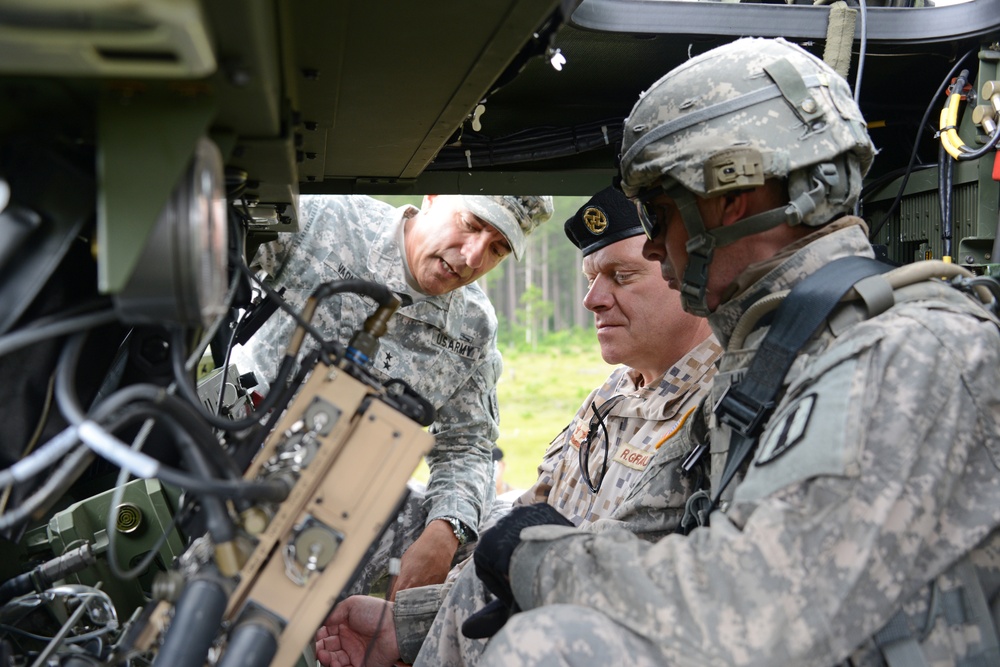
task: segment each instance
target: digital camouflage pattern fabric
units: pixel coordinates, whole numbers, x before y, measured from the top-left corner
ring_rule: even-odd
[[[457,518],[475,532],[493,496],[491,449],[499,434],[495,386],[503,367],[496,345],[497,316],[483,291],[475,283],[436,298],[416,296],[406,283],[399,242],[401,221],[418,212],[413,206],[396,209],[382,202],[361,196],[302,196],[300,203],[302,230],[261,247],[253,266],[266,272],[274,289],[285,288],[284,298],[297,309],[321,282],[345,279],[361,279],[382,283],[395,292],[418,297],[392,315],[371,370],[381,380],[401,378],[435,406],[437,419],[430,429],[436,441],[426,459],[430,470],[423,513],[419,513],[426,522],[444,516]],[[255,370],[259,379],[273,379],[294,326],[292,318],[280,310],[267,321],[245,348],[234,351],[233,358],[241,372]],[[318,308],[312,323],[329,337],[346,344],[376,307],[373,300],[354,293],[331,294]]]
[[[461,197],[466,208],[480,219],[490,224],[497,229],[507,238],[516,259],[522,259],[526,245],[526,238],[536,227],[549,219],[554,211],[552,196],[525,195],[521,196],[509,195],[466,195]]]
[[[638,373],[621,366],[585,400],[571,422],[550,444],[538,468],[538,477],[534,485],[515,501],[514,506],[547,502],[578,526],[612,516],[632,488],[641,480],[651,479],[647,471],[683,456],[688,453],[675,447],[673,439],[660,443],[698,402],[708,388],[715,373],[714,365],[723,350],[711,336],[686,354],[653,386],[639,388],[637,384]],[[580,467],[580,447],[587,442],[592,430],[596,432],[589,442],[589,476],[595,483],[601,478],[605,447],[609,448],[607,473],[603,478],[599,492],[595,494],[584,484]],[[671,503],[681,508],[690,492],[687,480],[678,479],[675,486],[664,488],[654,481],[658,490],[669,494]],[[611,443],[605,440],[603,429],[596,423],[592,403],[604,417]],[[665,451],[658,455],[658,446]]]
[[[642,534],[663,529],[665,513],[679,523],[694,481],[680,475],[676,466],[690,450],[674,436],[686,415],[695,408],[711,383],[716,361],[723,351],[712,336],[685,354],[654,385],[639,387],[639,373],[624,366],[617,367],[605,382],[587,397],[567,427],[552,441],[539,467],[538,480],[513,505],[528,505],[546,501],[579,527],[596,526],[605,520]],[[395,606],[397,639],[404,658],[412,661],[416,648],[421,650],[416,665],[468,664],[482,652],[486,642],[468,639],[460,634],[461,623],[491,599],[471,567],[465,567],[443,587],[424,587],[398,593]],[[579,448],[594,425],[592,403],[603,413],[602,406],[611,405],[604,420],[610,438],[609,467],[597,494],[592,493],[581,478]],[[605,442],[602,428],[598,437],[591,440],[590,475],[595,482],[600,479]],[[510,508],[495,509],[487,523],[492,524]],[[628,511],[618,512],[624,500],[634,497],[641,499],[641,503],[630,502]],[[437,618],[422,616],[415,610],[436,610],[442,608]],[[649,521],[654,513],[659,520]]]
[[[853,199],[861,189],[860,177],[867,171],[876,152],[847,82],[825,63],[795,44],[779,39],[744,38],[692,58],[665,75],[642,94],[625,122],[621,162],[624,193],[631,196],[666,177],[705,197],[728,187],[740,187],[740,179],[784,178],[798,170],[846,156],[854,157]],[[741,161],[745,149],[752,149],[760,159],[759,164]],[[817,216],[820,223],[830,220],[832,215]],[[723,168],[706,169],[709,162]]]
[[[979,575],[987,601],[1000,591],[1000,399],[1000,322],[966,295],[942,283],[924,282],[896,290],[896,306],[868,320],[845,309],[800,353],[786,377],[783,394],[759,441],[756,454],[709,525],[650,544],[619,528],[595,534],[541,525],[524,531],[509,570],[515,596],[522,609],[490,643],[480,665],[596,664],[614,650],[626,651],[631,663],[669,665],[837,665],[849,657],[855,665],[883,665],[874,638],[902,608],[900,623],[911,627],[930,665],[969,665],[992,659],[987,639],[976,625],[972,587],[960,591],[955,583]],[[848,255],[872,256],[864,225],[858,218],[821,228],[756,273],[756,278],[709,318],[716,336],[726,343],[749,306],[768,294],[787,289],[831,260]],[[765,325],[723,355],[710,401],[748,365],[767,329]],[[692,419],[683,432],[693,443],[709,432],[713,478],[728,448],[725,425]]]

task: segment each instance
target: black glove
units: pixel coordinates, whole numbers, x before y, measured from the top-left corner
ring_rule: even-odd
[[[509,570],[512,554],[521,541],[520,533],[525,528],[538,525],[561,525],[573,527],[572,523],[546,502],[533,505],[515,508],[492,528],[481,535],[473,555],[475,571],[487,589],[498,598],[468,618],[462,625],[462,632],[467,638],[478,639],[490,637],[498,631],[512,614],[518,612],[509,581]]]

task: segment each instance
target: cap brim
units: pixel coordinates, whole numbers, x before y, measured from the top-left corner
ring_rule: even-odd
[[[525,236],[513,213],[498,204],[488,206],[483,204],[473,196],[462,196],[463,206],[478,218],[496,228],[510,244],[514,258],[520,260],[523,255],[525,246]]]

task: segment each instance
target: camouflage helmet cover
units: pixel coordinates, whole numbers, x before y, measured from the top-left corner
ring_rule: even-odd
[[[868,171],[875,151],[847,82],[828,65],[800,47],[781,39],[743,38],[714,49],[689,60],[658,80],[640,98],[625,121],[621,166],[623,191],[631,197],[667,176],[697,195],[710,197],[745,182],[775,177],[784,178],[805,167],[832,161],[841,156],[853,156],[851,198],[856,200],[862,175]],[[709,166],[730,164],[736,155],[732,187],[720,182]]]

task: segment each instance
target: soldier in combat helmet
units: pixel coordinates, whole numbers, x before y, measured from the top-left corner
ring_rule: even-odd
[[[660,261],[664,278],[680,291],[687,310],[703,315],[726,348],[709,397],[684,428],[710,481],[707,504],[690,502],[692,527],[649,544],[621,530],[581,533],[533,507],[518,509],[482,535],[474,556],[477,574],[508,608],[479,665],[816,665],[1000,665],[994,610],[1000,585],[1000,335],[997,318],[973,297],[936,278],[893,283],[873,268],[866,224],[852,213],[875,150],[846,81],[808,51],[780,39],[741,39],[694,57],[656,82],[637,102],[625,123],[621,165],[622,188],[636,203],[647,230],[646,257]],[[784,354],[770,331],[795,329],[779,303],[796,303],[804,285],[825,295],[854,271],[869,274],[852,291],[863,298],[836,305],[791,350],[787,368],[771,374],[777,390],[769,403],[746,402],[744,415],[724,396],[757,397],[758,370]]]

